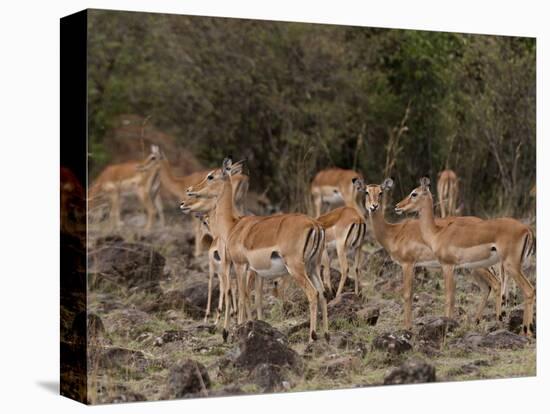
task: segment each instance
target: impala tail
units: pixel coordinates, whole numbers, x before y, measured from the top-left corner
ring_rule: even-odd
[[[312,264],[319,265],[325,246],[325,234],[324,230],[320,225],[316,225],[309,230],[307,234],[306,239],[304,246],[304,254],[303,254],[305,265]]]
[[[522,250],[521,259],[522,263],[527,260],[527,259],[530,255],[534,255],[536,252],[536,242],[535,235],[532,229],[529,228],[528,232],[526,233]]]

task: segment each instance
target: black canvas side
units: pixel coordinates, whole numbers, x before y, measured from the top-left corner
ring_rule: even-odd
[[[61,220],[60,247],[60,394],[83,403],[87,403],[87,333],[86,294],[86,196],[87,98],[87,11],[81,11],[60,20],[60,165]]]

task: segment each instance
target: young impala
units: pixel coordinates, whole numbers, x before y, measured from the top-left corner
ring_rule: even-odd
[[[110,165],[101,172],[90,188],[88,195],[90,208],[94,208],[102,194],[110,198],[110,220],[113,227],[121,226],[120,209],[120,200],[122,195],[129,193],[135,193],[145,208],[147,215],[146,231],[150,230],[156,213],[158,213],[161,225],[164,225],[163,208],[159,193],[159,171],[162,155],[157,145],[151,145],[151,153],[144,162],[131,161],[119,164]]]
[[[458,191],[458,179],[456,174],[453,170],[447,169],[440,172],[437,184],[437,189],[441,214],[441,217],[452,216],[456,214]]]
[[[362,178],[360,174],[352,170],[348,170],[337,168],[330,168],[318,172],[314,178],[311,185],[311,193],[313,197],[313,201],[315,210],[315,217],[320,217],[323,204],[329,204],[329,211],[336,206],[343,204],[350,207],[354,207],[355,201],[354,192],[352,180],[356,178]]]
[[[357,203],[359,195],[357,189],[359,188],[354,184],[356,180],[361,180],[355,176],[350,182],[352,186],[349,199],[351,206],[340,207],[321,216],[317,217],[317,221],[322,225],[325,230],[326,238],[326,248],[323,254],[322,262],[323,266],[323,280],[327,289],[332,292],[330,276],[330,258],[329,253],[336,251],[337,257],[339,262],[341,275],[340,281],[337,289],[336,296],[340,296],[349,273],[348,254],[354,258],[354,264],[353,269],[355,284],[355,293],[359,294],[359,269],[361,258],[361,247],[363,243],[366,232],[366,224],[363,218],[364,215],[362,210],[361,203]]]
[[[435,221],[433,211],[433,201],[429,186],[430,180],[425,177],[420,180],[420,186],[416,188],[404,199],[396,205],[396,212],[400,213],[409,212],[418,212],[422,238],[432,251],[442,267],[445,281],[446,305],[446,317],[452,317],[454,309],[455,290],[454,269],[459,268],[472,268],[487,267],[502,261],[503,270],[512,276],[522,292],[524,300],[523,327],[523,334],[530,337],[534,331],[533,324],[533,309],[535,297],[535,290],[522,271],[521,266],[523,260],[532,252],[534,245],[534,236],[532,230],[527,226],[512,218],[500,218],[469,223],[453,222],[443,225]]]
[[[308,299],[310,312],[310,321],[309,340],[316,340],[317,308],[320,301],[323,320],[323,330],[328,341],[328,328],[327,307],[323,285],[319,274],[321,257],[324,247],[324,231],[320,224],[313,219],[303,214],[283,214],[262,217],[252,216],[236,217],[233,208],[231,183],[228,172],[232,164],[230,159],[224,159],[221,177],[209,176],[200,183],[189,188],[188,195],[192,197],[216,198],[216,207],[214,215],[219,233],[217,235],[225,248],[226,259],[224,273],[227,281],[229,277],[230,265],[234,267],[237,278],[238,302],[238,322],[243,323],[246,309],[247,270],[255,271],[257,277],[270,279],[290,275],[304,291]],[[229,309],[226,305],[223,334],[225,340],[228,334]],[[229,303],[229,287],[226,283],[224,295],[226,304]]]
[[[392,259],[402,267],[403,273],[404,325],[406,329],[412,328],[412,310],[414,267],[440,267],[439,263],[429,247],[422,238],[418,220],[407,220],[393,224],[385,221],[384,212],[380,207],[384,193],[392,188],[393,180],[387,177],[381,185],[370,184],[365,187],[361,180],[355,183],[365,194],[365,206],[370,218],[372,230],[376,239],[388,253]],[[497,296],[495,303],[497,317],[501,317],[501,310],[499,297],[500,291],[500,280],[493,273],[486,269],[475,269],[473,275],[481,289],[483,293],[481,301],[474,319],[479,322],[491,291],[494,291]],[[436,219],[438,225],[446,225],[454,221],[463,223],[478,222],[482,220],[474,217],[449,217],[445,219]]]

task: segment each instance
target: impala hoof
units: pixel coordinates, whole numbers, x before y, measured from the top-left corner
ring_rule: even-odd
[[[330,335],[327,331],[324,335],[324,337],[327,343],[330,343]]]
[[[312,341],[316,341],[318,339],[317,335],[315,331],[312,331],[310,336],[311,340]]]
[[[225,329],[224,328],[222,332],[223,342],[226,343],[227,341],[228,335],[228,331]]]

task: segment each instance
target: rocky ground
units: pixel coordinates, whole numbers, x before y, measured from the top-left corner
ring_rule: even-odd
[[[90,268],[88,279],[88,334],[89,400],[93,403],[105,403],[272,392],[346,388],[376,385],[529,376],[536,375],[536,342],[517,335],[521,321],[522,309],[511,304],[503,321],[495,321],[492,298],[480,324],[476,325],[472,319],[479,297],[479,290],[467,274],[459,274],[457,282],[457,315],[455,321],[443,318],[442,280],[438,272],[417,272],[415,281],[414,326],[411,331],[401,330],[401,272],[372,240],[363,247],[367,253],[361,276],[361,296],[354,296],[352,280],[348,281],[344,295],[329,304],[331,343],[320,340],[312,344],[307,344],[308,322],[307,302],[302,292],[293,284],[287,290],[284,301],[273,295],[272,286],[267,282],[264,293],[264,321],[252,321],[233,327],[228,342],[224,344],[219,330],[211,322],[203,323],[208,266],[206,257],[192,258],[192,236],[189,220],[177,214],[169,216],[167,226],[146,235],[139,234],[144,219],[140,214],[126,215],[124,229],[114,235],[98,227],[90,232],[88,261]],[[526,271],[534,283],[535,259],[531,258]],[[340,273],[333,269],[334,286]],[[216,280],[215,300],[218,293]]]

